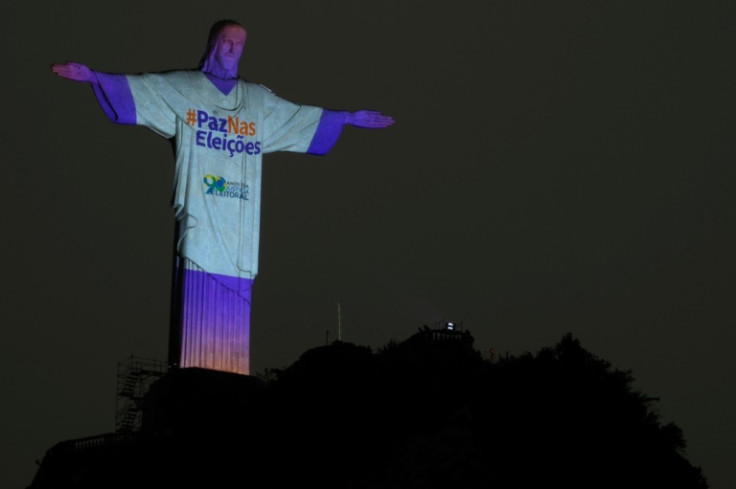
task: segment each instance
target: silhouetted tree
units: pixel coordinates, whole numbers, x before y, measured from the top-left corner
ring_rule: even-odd
[[[248,394],[220,395],[201,383],[210,373],[176,375],[153,391],[163,393],[183,388],[182,402],[165,401],[157,419],[174,431],[139,440],[111,451],[86,452],[45,462],[46,474],[34,487],[128,487],[137,480],[129,467],[146,467],[161,486],[192,487],[224,485],[263,487],[318,486],[324,488],[517,488],[559,486],[567,488],[661,487],[669,489],[702,489],[708,487],[701,471],[686,460],[684,435],[674,423],[662,424],[655,410],[656,400],[633,389],[633,373],[619,370],[584,349],[570,333],[555,346],[490,363],[474,350],[468,332],[421,330],[403,343],[391,342],[374,354],[369,348],[341,342],[309,350],[267,384],[240,378],[221,378],[218,389],[248,390]],[[64,470],[70,485],[57,484]],[[107,480],[104,474],[117,474],[115,481]],[[211,407],[202,401],[208,396],[214,401]],[[170,412],[177,423],[166,423]]]

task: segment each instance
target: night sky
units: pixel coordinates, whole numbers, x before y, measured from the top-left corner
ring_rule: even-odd
[[[239,74],[294,102],[345,110],[374,109],[395,117],[396,125],[380,132],[347,127],[332,152],[324,157],[282,153],[265,155],[260,270],[253,295],[252,370],[287,367],[304,351],[337,338],[337,306],[341,304],[342,340],[375,348],[410,337],[419,327],[455,320],[472,333],[478,351],[517,354],[551,346],[569,331],[590,351],[621,369],[631,369],[641,391],[660,400],[659,415],[683,428],[691,463],[701,466],[713,489],[736,487],[732,465],[736,451],[736,300],[736,142],[736,6],[733,2],[336,0],[255,2],[215,1],[116,2],[44,0],[0,5],[4,67],[2,83],[3,250],[1,361],[0,486],[21,488],[30,483],[43,453],[59,441],[110,432],[115,429],[116,365],[131,356],[166,360],[174,222],[170,206],[174,160],[170,143],[145,128],[114,125],[105,118],[88,86],[57,78],[48,71],[51,62],[78,61],[104,72],[138,72],[197,67],[211,23],[222,18],[237,18],[249,32]]]

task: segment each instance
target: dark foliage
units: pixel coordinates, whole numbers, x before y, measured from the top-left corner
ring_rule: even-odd
[[[165,392],[165,400],[152,398],[149,409],[157,413],[138,439],[125,447],[65,457],[47,457],[44,477],[38,477],[33,487],[132,487],[144,477],[121,467],[146,467],[153,475],[143,479],[167,487],[277,487],[316,486],[326,488],[532,488],[552,485],[569,488],[665,487],[669,489],[708,487],[701,471],[685,459],[683,434],[675,424],[662,424],[655,411],[656,400],[632,389],[632,373],[613,369],[610,364],[587,351],[569,334],[553,347],[492,363],[481,358],[468,334],[441,334],[425,329],[403,343],[391,343],[376,353],[367,348],[339,342],[309,351],[268,383],[221,378],[219,387],[231,386],[238,394],[221,397],[209,407],[190,392],[216,372],[194,375],[179,371],[179,379],[152,391]],[[176,389],[185,389],[181,402],[173,401]],[[117,474],[113,481],[104,474]]]

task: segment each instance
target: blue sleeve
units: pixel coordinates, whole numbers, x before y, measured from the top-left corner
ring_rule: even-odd
[[[324,109],[322,113],[318,127],[313,137],[307,152],[308,154],[323,155],[329,152],[336,142],[341,134],[347,113],[343,111],[333,111]]]
[[[136,113],[134,100],[126,76],[122,74],[113,74],[94,72],[98,83],[92,83],[92,87],[99,104],[106,115],[111,121],[121,124],[136,124]]]

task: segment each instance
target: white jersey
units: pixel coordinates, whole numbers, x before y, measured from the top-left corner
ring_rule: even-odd
[[[173,204],[180,224],[176,250],[180,256],[190,260],[207,273],[254,279],[258,268],[262,165],[262,154],[276,151],[306,152],[318,128],[323,109],[316,107],[297,105],[279,98],[263,86],[240,80],[226,96],[201,71],[173,71],[159,74],[125,75],[135,104],[136,124],[145,126],[167,138],[175,138],[176,163]]]

